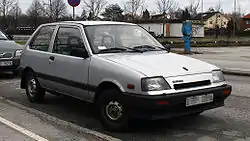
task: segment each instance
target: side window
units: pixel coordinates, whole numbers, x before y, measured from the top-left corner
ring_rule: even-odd
[[[76,57],[79,55],[75,54],[76,52],[79,53],[79,49],[82,52],[86,51],[86,49],[84,46],[84,45],[81,34],[80,29],[71,27],[63,27],[59,28],[55,41],[53,49],[53,53],[61,54],[70,56],[74,56]]]
[[[56,26],[44,26],[46,27],[42,27],[35,36],[32,40],[30,44],[30,49],[32,49],[42,51],[46,51],[46,52],[48,51],[51,39],[52,36]]]

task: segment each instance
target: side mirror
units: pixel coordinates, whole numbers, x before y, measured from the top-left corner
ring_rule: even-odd
[[[73,48],[71,51],[70,55],[76,57],[80,57],[85,59],[89,57],[89,55],[86,49],[84,48]]]
[[[9,40],[14,40],[14,39],[13,35],[9,35],[7,36]]]
[[[165,47],[165,48],[169,53],[171,51],[172,45],[168,44],[167,44],[163,46]]]
[[[155,32],[149,32],[155,39],[156,37],[156,36]]]

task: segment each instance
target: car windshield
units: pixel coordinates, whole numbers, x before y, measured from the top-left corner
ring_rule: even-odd
[[[0,40],[7,40],[8,39],[4,33],[0,30]]]
[[[141,52],[141,53],[149,51],[160,51],[164,50],[164,47],[154,38],[146,31],[142,28],[136,25],[96,25],[94,26],[86,26],[85,29],[87,36],[93,52],[94,54],[105,53],[109,53],[130,52]]]

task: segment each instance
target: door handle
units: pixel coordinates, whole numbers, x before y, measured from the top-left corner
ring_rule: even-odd
[[[54,61],[55,59],[55,57],[54,56],[50,56],[49,59],[50,60]]]
[[[50,56],[49,59],[49,63],[50,63],[54,62],[55,58],[54,56]]]

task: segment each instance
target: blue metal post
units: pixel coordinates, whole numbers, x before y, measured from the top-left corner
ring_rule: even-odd
[[[185,52],[190,53],[191,49],[190,50],[191,46],[192,31],[192,23],[190,22],[184,22],[182,27],[182,31],[184,43]]]

